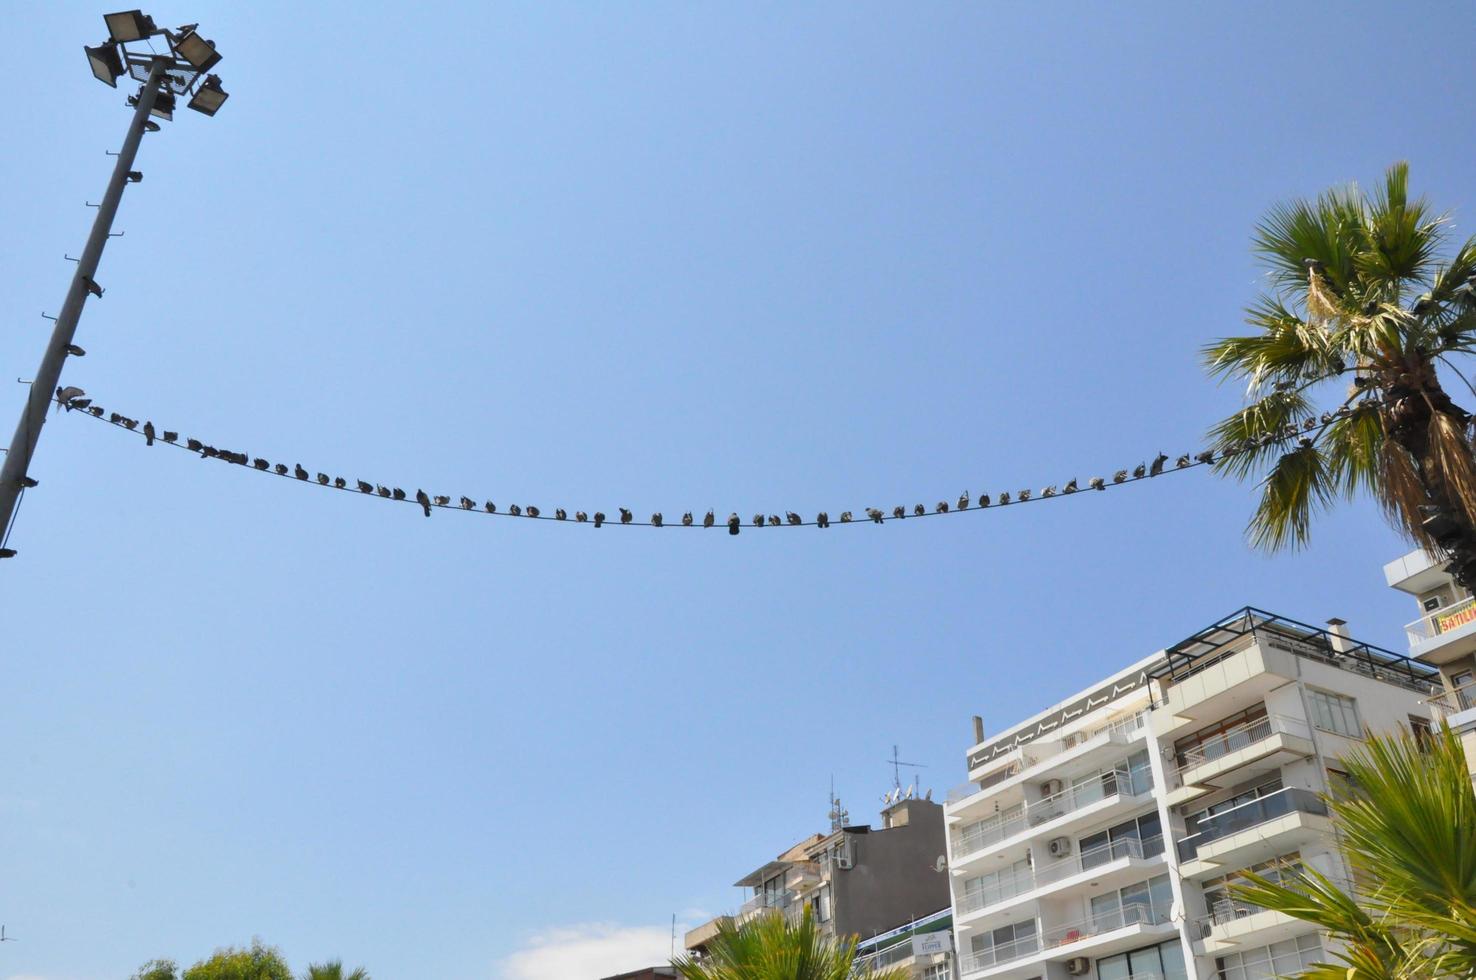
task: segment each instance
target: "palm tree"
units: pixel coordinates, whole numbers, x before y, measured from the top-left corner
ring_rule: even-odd
[[[684,956],[671,961],[680,976],[686,980],[850,980],[854,977],[863,980],[906,980],[910,973],[905,969],[874,970],[869,967],[855,970],[856,939],[835,939],[820,933],[807,906],[798,922],[791,922],[787,916],[773,912],[760,915],[737,926],[730,921],[720,924],[718,933],[707,945],[707,954],[699,960]]]
[[[1432,552],[1452,557],[1451,574],[1476,591],[1476,468],[1467,431],[1472,416],[1450,398],[1437,372],[1437,362],[1464,381],[1451,358],[1476,352],[1476,236],[1442,260],[1447,222],[1422,200],[1409,200],[1407,163],[1389,167],[1380,190],[1370,196],[1353,185],[1274,207],[1256,228],[1254,249],[1268,267],[1270,291],[1246,312],[1255,334],[1220,339],[1203,350],[1210,375],[1247,383],[1247,405],[1210,431],[1221,454],[1216,470],[1242,479],[1264,473],[1259,504],[1247,528],[1252,544],[1271,550],[1306,545],[1312,514],[1366,490],[1381,504],[1392,524]]]
[[[370,976],[363,967],[359,967],[349,972],[345,971],[341,960],[332,960],[321,964],[310,964],[303,975],[302,980],[370,980]]]
[[[1309,980],[1419,980],[1476,976],[1476,794],[1459,737],[1445,727],[1428,737],[1417,739],[1408,734],[1374,738],[1344,761],[1352,791],[1327,799],[1342,832],[1341,848],[1360,890],[1356,897],[1311,868],[1275,883],[1249,873],[1250,885],[1235,889],[1238,898],[1316,924],[1347,945],[1336,957],[1342,964],[1319,964],[1298,975]]]

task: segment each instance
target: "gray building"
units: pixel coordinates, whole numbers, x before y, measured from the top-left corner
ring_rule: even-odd
[[[810,835],[736,881],[749,895],[735,914],[719,916],[686,933],[684,945],[689,952],[701,956],[723,921],[742,923],[760,914],[781,914],[797,922],[807,908],[824,934],[866,940],[907,926],[948,908],[950,893],[945,859],[946,847],[943,807],[926,799],[897,799],[882,810],[882,827],[846,825],[844,810],[833,807],[831,832]],[[948,978],[949,973],[925,972],[937,962],[950,962],[950,954],[942,952],[921,957],[915,976]]]

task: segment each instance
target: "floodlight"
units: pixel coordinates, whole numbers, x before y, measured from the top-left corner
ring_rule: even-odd
[[[222,88],[219,77],[212,74],[207,77],[190,101],[188,107],[212,117],[229,96]]]
[[[141,40],[153,34],[156,30],[153,19],[138,9],[103,15],[110,34],[112,42],[128,42]]]
[[[165,91],[159,91],[153,104],[149,114],[168,121],[172,121],[176,100],[172,93]]]
[[[196,29],[191,28],[175,40],[174,47],[176,54],[188,62],[199,72],[206,72],[221,60],[221,56],[216,52],[213,42],[201,37]]]
[[[89,46],[84,47],[91,69],[98,80],[116,88],[116,79],[123,74],[124,68],[116,46],[110,42],[95,47]]]

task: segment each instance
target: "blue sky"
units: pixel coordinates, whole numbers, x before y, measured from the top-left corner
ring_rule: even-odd
[[[99,277],[108,294],[88,305],[66,376],[108,408],[314,471],[551,508],[829,512],[1060,482],[1187,450],[1239,397],[1202,377],[1197,348],[1231,331],[1259,286],[1248,234],[1267,205],[1410,160],[1416,187],[1470,221],[1472,139],[1453,81],[1468,75],[1468,4],[1004,5],[254,5],[148,8],[164,24],[198,19],[219,45],[229,102],[214,120],[186,112],[146,141]],[[1398,648],[1413,604],[1384,587],[1379,567],[1403,548],[1365,503],[1320,522],[1311,551],[1268,559],[1243,544],[1250,490],[1198,472],[1070,502],[844,531],[639,532],[437,515],[261,479],[63,416],[45,431],[0,591],[5,640],[0,918],[21,941],[0,948],[0,978],[105,980],[165,954],[187,961],[258,934],[294,961],[340,955],[381,977],[594,978],[664,952],[672,914],[684,922],[737,904],[730,882],[824,822],[830,778],[856,819],[874,819],[894,742],[938,792],[960,781],[972,713],[993,730],[1248,603],[1314,622],[1340,614],[1357,636]],[[73,3],[10,3],[11,118],[0,229],[1,378],[30,377],[92,215],[128,110],[89,74],[79,47],[103,37],[100,9]],[[7,435],[20,388],[0,400]]]

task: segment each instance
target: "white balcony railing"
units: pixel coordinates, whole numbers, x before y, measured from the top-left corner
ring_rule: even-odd
[[[786,889],[782,891],[757,894],[742,904],[737,912],[736,919],[746,919],[758,912],[768,909],[782,909],[790,905],[795,896],[792,891]]]
[[[1026,893],[1055,883],[1123,858],[1150,858],[1164,853],[1164,837],[1157,835],[1144,840],[1124,838],[1088,848],[1073,856],[1031,871],[1025,870],[991,880],[987,886],[971,889],[966,886],[958,905],[959,915],[969,914],[1002,903]]]
[[[1043,934],[1042,941],[1045,947],[1065,945],[1135,925],[1157,925],[1168,921],[1168,910],[1155,909],[1145,903],[1128,903],[1113,911],[1092,916],[1082,920],[1053,927]]]
[[[1283,715],[1270,715],[1232,727],[1203,741],[1193,748],[1180,753],[1181,763],[1178,770],[1182,773],[1269,738],[1274,734],[1287,734],[1311,740],[1311,731],[1306,722]]]
[[[1016,940],[963,954],[960,958],[960,969],[963,976],[994,966],[1023,958],[1039,952],[1040,946],[1038,937],[1032,934]]]
[[[1097,778],[1076,784],[1046,798],[1012,808],[1004,813],[964,826],[953,842],[953,857],[958,860],[1026,830],[1098,802],[1119,796],[1136,797],[1150,792],[1147,770],[1133,772],[1126,768],[1118,768],[1100,774]],[[1144,786],[1134,786],[1135,779],[1144,779]]]
[[[1476,620],[1476,597],[1468,597],[1453,604],[1435,609],[1416,620],[1406,625],[1407,640],[1412,645],[1422,642]]]
[[[966,782],[950,789],[946,795],[946,803],[956,803],[1044,763],[1048,764],[1058,752],[1043,756],[1025,756],[1022,761],[1018,761],[979,780]],[[1107,735],[1107,741],[1126,744],[1145,726],[1147,711],[1139,711],[1128,717],[1119,719],[1102,726],[1080,732],[1063,740],[1060,747],[1065,752],[1103,735]]]
[[[1476,707],[1476,682],[1471,682],[1449,691],[1445,691],[1436,695],[1432,695],[1426,702],[1448,715],[1470,710]]]

